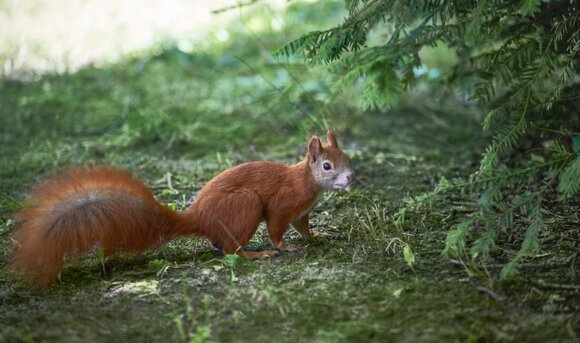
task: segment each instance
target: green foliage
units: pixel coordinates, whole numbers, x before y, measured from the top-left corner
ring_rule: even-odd
[[[560,182],[557,189],[562,196],[566,199],[572,198],[576,194],[580,191],[580,155],[572,161],[568,163],[562,173],[561,172]]]
[[[236,266],[238,266],[243,263],[244,259],[235,253],[233,254],[224,254],[223,258],[219,259],[219,264],[213,266],[214,270],[219,271],[225,269],[230,272],[230,276],[231,282],[235,282],[239,280],[235,274],[235,270]],[[239,246],[238,250],[242,248]]]
[[[173,267],[176,267],[176,264],[166,260],[160,259],[156,259],[148,262],[148,266],[153,269],[157,269],[156,275],[157,277],[162,278],[168,270],[169,270]]]
[[[479,169],[466,179],[441,180],[433,191],[410,200],[410,205],[421,205],[451,191],[467,192],[478,199],[478,210],[447,234],[445,254],[469,258],[487,258],[492,253],[499,234],[531,222],[523,236],[521,246],[500,274],[505,281],[514,275],[520,262],[540,249],[540,235],[548,230],[542,216],[542,204],[551,189],[556,188],[562,202],[572,199],[580,190],[580,143],[578,133],[580,126],[577,65],[580,55],[580,13],[575,2],[566,0],[544,2],[537,0],[509,1],[399,1],[345,0],[348,15],[342,24],[324,31],[311,32],[289,43],[277,52],[282,56],[300,55],[313,64],[328,64],[336,75],[335,90],[362,83],[361,107],[381,109],[393,106],[400,94],[426,78],[420,70],[430,68],[421,61],[424,49],[443,44],[457,54],[459,61],[445,76],[441,77],[435,87],[456,89],[462,85],[470,85],[465,91],[471,100],[489,110],[483,121],[483,129],[492,133],[493,137],[481,159]],[[525,142],[534,141],[533,153],[521,152]],[[380,33],[382,38],[375,42],[369,39],[373,32]]]

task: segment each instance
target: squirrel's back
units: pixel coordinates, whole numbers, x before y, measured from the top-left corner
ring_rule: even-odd
[[[47,285],[57,277],[65,257],[74,259],[103,248],[105,256],[111,255],[118,251],[139,252],[159,245],[176,235],[192,229],[183,215],[175,212],[157,202],[148,188],[140,181],[127,172],[107,167],[92,167],[88,168],[73,168],[66,173],[35,188],[32,193],[28,204],[14,216],[18,224],[12,236],[16,243],[11,263],[13,268],[21,273],[29,282],[42,286]]]

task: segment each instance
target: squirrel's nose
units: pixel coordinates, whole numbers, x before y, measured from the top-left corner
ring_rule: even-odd
[[[346,177],[348,181],[348,182],[352,182],[354,179],[354,174],[352,173],[346,176]]]

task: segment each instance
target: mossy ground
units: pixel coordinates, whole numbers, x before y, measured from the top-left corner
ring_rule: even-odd
[[[477,111],[449,98],[443,103],[430,102],[428,92],[409,97],[398,109],[383,113],[368,113],[355,109],[352,93],[330,96],[321,70],[260,60],[256,54],[264,45],[248,40],[216,51],[187,53],[170,46],[157,53],[134,57],[121,64],[100,68],[88,67],[72,75],[47,75],[35,81],[0,81],[0,221],[0,341],[99,342],[119,341],[264,342],[414,342],[575,341],[579,336],[578,290],[558,289],[559,285],[577,282],[577,230],[572,226],[579,221],[577,207],[553,208],[549,221],[556,239],[546,240],[543,252],[524,269],[515,283],[499,284],[496,265],[463,267],[441,256],[447,230],[469,212],[473,200],[459,194],[445,196],[428,208],[408,210],[403,223],[397,215],[404,198],[431,190],[440,177],[466,176],[478,165],[485,138],[481,134]],[[194,199],[196,193],[211,177],[228,166],[251,160],[271,160],[293,163],[303,157],[308,136],[314,133],[323,134],[329,127],[335,130],[344,149],[350,153],[360,182],[355,191],[327,193],[312,215],[311,226],[318,237],[304,242],[292,231],[286,235],[290,242],[303,245],[302,250],[267,260],[240,263],[215,255],[210,245],[202,240],[179,239],[158,250],[138,256],[116,256],[103,262],[95,257],[67,265],[58,281],[46,290],[31,289],[8,270],[10,243],[7,237],[14,224],[9,218],[30,186],[74,164],[109,164],[131,170],[151,186],[159,200],[182,209]],[[507,256],[516,249],[522,234],[502,233],[505,238],[496,248]],[[249,249],[269,248],[267,233],[260,227]],[[413,251],[416,263],[410,268],[404,257],[405,246]],[[283,38],[267,44],[280,44],[288,40]]]

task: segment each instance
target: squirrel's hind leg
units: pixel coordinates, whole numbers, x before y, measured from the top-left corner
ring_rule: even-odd
[[[267,250],[255,252],[244,251],[243,248],[249,241],[256,231],[258,226],[262,219],[263,206],[261,198],[254,191],[245,191],[239,190],[236,192],[232,192],[228,194],[216,194],[215,198],[211,199],[211,204],[207,199],[207,208],[201,209],[204,216],[211,215],[211,220],[214,224],[209,236],[208,237],[214,246],[224,254],[236,254],[250,260],[268,258],[272,257],[280,253],[275,250]]]

